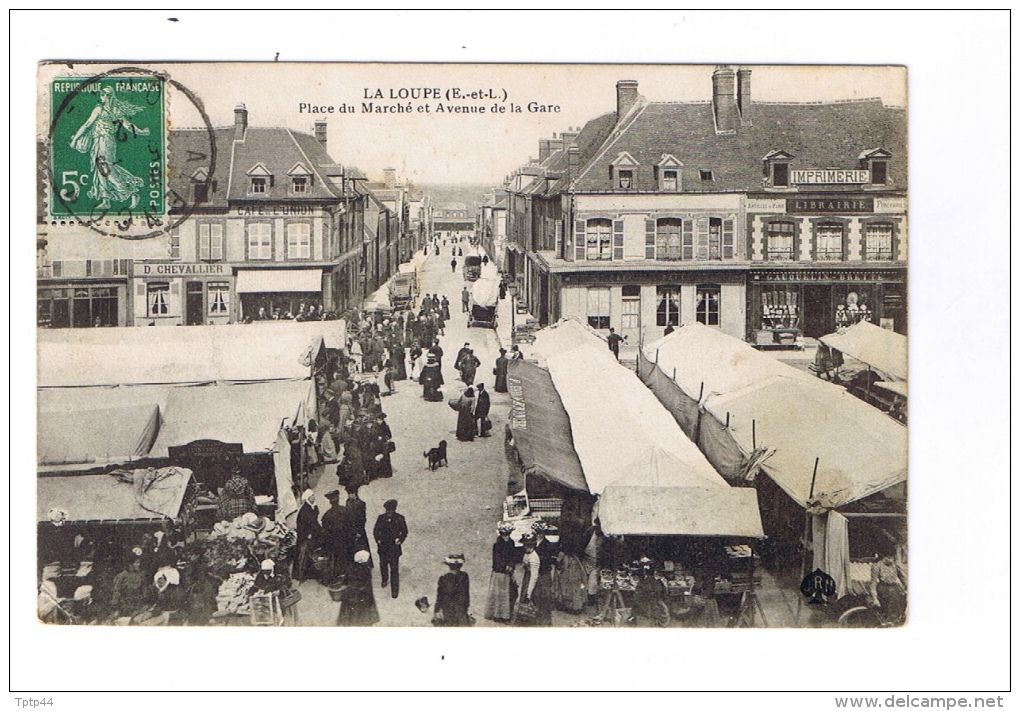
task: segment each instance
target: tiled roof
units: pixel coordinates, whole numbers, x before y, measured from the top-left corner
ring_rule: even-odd
[[[277,201],[282,200],[328,200],[340,197],[340,188],[329,181],[327,176],[336,174],[337,165],[314,136],[283,128],[248,127],[243,141],[234,141],[235,127],[222,127],[213,130],[216,149],[216,163],[213,177],[215,182],[206,207],[226,207],[230,200]],[[170,187],[189,202],[193,194],[193,175],[201,169],[208,171],[210,164],[208,132],[196,129],[177,129],[170,132],[168,140]],[[249,194],[250,178],[247,172],[260,163],[274,176],[274,183],[265,195]],[[301,195],[291,195],[289,171],[299,163],[312,171],[312,181]]]
[[[902,109],[886,107],[877,99],[841,102],[801,104],[752,103],[752,126],[741,126],[734,135],[716,135],[711,103],[649,103],[635,115],[616,137],[606,143],[594,158],[587,160],[582,155],[580,176],[571,187],[578,191],[615,189],[609,178],[610,163],[623,152],[627,152],[641,164],[635,171],[634,190],[656,190],[653,168],[665,154],[671,154],[684,163],[682,192],[745,191],[762,189],[763,158],[772,151],[782,150],[794,154],[791,169],[833,168],[856,169],[860,167],[858,156],[865,150],[881,147],[893,153],[889,165],[890,188],[905,189],[907,180],[906,141],[906,112]],[[701,181],[700,170],[711,170],[714,180]]]

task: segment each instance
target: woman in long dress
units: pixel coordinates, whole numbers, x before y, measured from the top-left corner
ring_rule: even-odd
[[[508,392],[507,383],[508,360],[506,357],[506,349],[500,347],[499,352],[500,354],[495,363],[494,374],[495,378],[494,385],[494,390],[499,393],[504,393]]]
[[[473,388],[468,387],[466,391],[462,394],[457,404],[458,415],[456,433],[457,440],[468,442],[473,441],[475,434],[475,422],[474,413],[475,401]]]
[[[364,549],[354,554],[354,564],[349,570],[346,582],[346,588],[343,592],[337,622],[337,626],[370,626],[378,623],[380,619],[374,598],[372,586],[372,573],[369,564],[371,560],[370,553]]]
[[[426,363],[421,369],[419,380],[423,387],[423,398],[427,401],[433,402],[440,401],[442,398],[439,388],[444,384],[442,373],[439,364],[434,356],[430,354]]]
[[[145,136],[149,134],[149,129],[135,126],[127,118],[141,111],[143,107],[134,105],[117,98],[112,87],[106,86],[99,93],[99,103],[72,138],[70,144],[77,152],[89,154],[92,171],[88,197],[98,200],[97,209],[109,209],[112,202],[128,202],[131,209],[137,207],[139,194],[144,184],[144,179],[132,174],[121,165],[117,157],[118,127],[123,127],[129,134]]]
[[[510,622],[512,615],[513,607],[517,594],[516,585],[513,579],[513,574],[518,558],[516,547],[510,536],[514,524],[507,522],[500,522],[497,526],[499,535],[492,548],[492,571],[490,575],[489,588],[484,613],[485,619],[501,622]]]

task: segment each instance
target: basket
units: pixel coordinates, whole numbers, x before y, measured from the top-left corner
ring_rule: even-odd
[[[313,569],[318,573],[323,573],[329,558],[327,554],[320,549],[311,554],[311,560]]]
[[[330,586],[327,589],[329,593],[331,600],[335,602],[342,602],[347,585],[338,583]]]

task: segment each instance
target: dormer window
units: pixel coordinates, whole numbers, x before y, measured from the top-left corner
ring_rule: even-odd
[[[312,172],[300,162],[292,167],[288,172],[291,179],[290,192],[294,195],[303,195],[308,193],[312,180]]]
[[[881,148],[876,148],[862,152],[859,157],[861,169],[868,169],[870,173],[870,184],[877,186],[884,186],[888,184],[888,162],[892,155],[889,151]]]
[[[194,197],[194,202],[197,204],[208,202],[210,193],[215,190],[215,181],[209,180],[208,172],[206,168],[200,167],[192,174],[191,179]]]
[[[258,163],[246,172],[250,179],[249,193],[255,195],[264,195],[268,194],[273,183],[273,175],[262,163]]]
[[[683,164],[673,156],[669,154],[663,154],[662,158],[655,168],[659,190],[663,192],[678,192],[681,188],[681,175]]]
[[[610,163],[610,180],[612,184],[614,173],[616,178],[614,188],[625,190],[635,189],[637,187],[636,182],[636,171],[640,164],[627,152],[622,152]]]
[[[777,150],[771,152],[764,157],[765,169],[765,177],[771,187],[776,188],[786,188],[790,187],[790,163],[794,156],[784,151]]]
[[[714,175],[712,170],[706,169],[700,169],[700,176],[701,180],[707,182],[714,181]]]

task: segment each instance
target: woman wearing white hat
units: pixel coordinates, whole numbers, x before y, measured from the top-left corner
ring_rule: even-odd
[[[450,570],[439,578],[434,613],[433,623],[437,626],[468,626],[473,623],[469,613],[470,603],[469,575],[461,569],[466,560],[464,554],[451,554],[445,558],[444,562]]]
[[[380,619],[374,598],[372,586],[372,575],[370,566],[371,556],[368,550],[358,550],[353,557],[354,566],[349,568],[345,588],[343,592],[337,622],[337,626],[370,626],[378,623]]]

